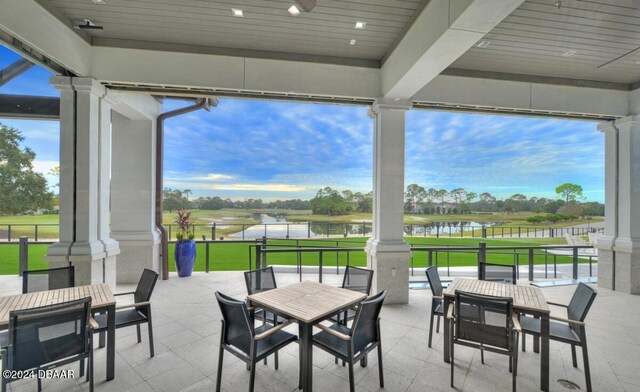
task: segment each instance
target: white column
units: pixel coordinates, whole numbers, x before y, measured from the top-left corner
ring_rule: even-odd
[[[60,178],[60,242],[49,247],[46,258],[54,266],[64,265],[70,263],[76,267],[75,275],[76,285],[103,282],[115,285],[115,256],[120,252],[117,243],[109,238],[108,234],[109,208],[110,132],[110,105],[102,100],[107,90],[95,80],[87,78],[52,77],[51,82],[62,92],[60,126],[61,131]]]
[[[619,119],[612,123],[603,123],[598,128],[605,133],[605,215],[606,219],[605,232],[597,241],[598,255],[598,286],[633,294],[640,294],[640,116],[635,115]]]
[[[410,246],[404,241],[403,234],[404,200],[405,117],[405,113],[411,106],[410,101],[403,100],[377,99],[372,106],[371,113],[374,119],[373,199],[373,228],[372,237],[367,243],[365,250],[368,256],[368,266],[375,270],[372,293],[387,289],[387,298],[385,303],[392,304],[408,303],[408,295]]]
[[[155,226],[155,208],[156,121],[148,119],[132,120],[114,111],[113,116],[113,156],[111,220],[111,235],[118,240],[121,250],[117,267],[117,283],[134,283],[138,281],[143,268],[149,268],[160,272],[160,235]]]

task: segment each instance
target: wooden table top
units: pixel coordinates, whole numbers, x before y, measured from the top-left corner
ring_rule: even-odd
[[[289,317],[305,323],[314,323],[334,314],[340,310],[358,303],[368,297],[366,294],[311,281],[302,282],[247,296],[252,304],[268,308]]]
[[[455,297],[455,291],[458,290],[478,294],[513,298],[513,307],[517,309],[546,313],[550,312],[548,305],[540,288],[534,286],[516,285],[504,283],[463,278],[454,278],[453,282],[443,291],[443,295],[451,298]]]
[[[14,310],[29,309],[83,298],[89,296],[93,299],[91,305],[92,309],[97,309],[115,304],[116,300],[108,284],[96,284],[91,285],[28,293],[10,296],[0,297],[0,327],[6,327],[9,323],[10,312]]]

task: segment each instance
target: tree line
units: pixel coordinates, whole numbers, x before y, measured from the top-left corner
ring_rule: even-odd
[[[462,188],[456,188],[449,191],[445,189],[426,188],[414,183],[407,186],[405,194],[405,212],[420,214],[462,214],[474,212],[502,212],[511,213],[527,211],[537,213],[547,213],[551,214],[558,213],[577,215],[604,216],[604,205],[597,202],[583,202],[583,189],[579,184],[565,183],[555,188],[555,192],[562,198],[554,199],[539,197],[529,197],[520,193],[514,194],[504,199],[499,199],[488,192],[478,193],[467,191]]]
[[[188,198],[193,194],[190,189],[181,190],[168,188],[164,188],[163,193],[163,210],[171,212],[182,208],[187,209],[218,210],[225,208],[248,209],[272,209],[295,210],[310,210],[310,201],[297,199],[285,200],[278,200],[270,202],[265,202],[261,199],[255,199],[251,198],[242,200],[232,200],[228,198],[223,199],[218,196],[210,197],[200,197],[193,199]]]

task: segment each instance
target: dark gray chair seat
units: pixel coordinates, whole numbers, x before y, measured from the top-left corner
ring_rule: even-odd
[[[348,341],[339,338],[327,332],[322,332],[315,335],[313,339],[314,344],[326,351],[330,351],[342,360],[348,360]],[[337,331],[348,336],[351,329],[341,324],[334,323],[329,328]]]
[[[580,343],[580,338],[567,324],[561,324],[551,321],[550,324],[550,339],[561,341],[568,343]],[[521,317],[520,321],[523,331],[526,331],[527,333],[540,334],[540,320],[529,317]]]
[[[127,310],[121,310],[115,313],[115,322],[118,327],[122,327],[139,324],[140,323],[146,322],[147,318],[142,314],[135,309],[131,309]],[[106,328],[107,322],[107,314],[98,314],[93,317],[98,323],[102,327]]]
[[[292,342],[296,341],[297,337],[294,335],[285,331],[280,330],[265,338],[257,341],[255,357],[257,362],[273,353],[272,348],[275,347],[283,347]],[[238,348],[241,354],[248,358],[247,352],[249,354],[251,342],[243,336],[240,336],[235,338],[229,339],[228,345]],[[273,324],[264,324],[254,329],[256,336],[273,328]]]

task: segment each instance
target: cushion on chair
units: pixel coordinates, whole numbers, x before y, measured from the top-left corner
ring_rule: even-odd
[[[571,329],[568,325],[554,322],[550,322],[550,338],[556,340],[571,342],[580,343],[580,339]],[[521,317],[520,322],[523,333],[530,333],[540,335],[540,319],[536,319],[531,317]]]

